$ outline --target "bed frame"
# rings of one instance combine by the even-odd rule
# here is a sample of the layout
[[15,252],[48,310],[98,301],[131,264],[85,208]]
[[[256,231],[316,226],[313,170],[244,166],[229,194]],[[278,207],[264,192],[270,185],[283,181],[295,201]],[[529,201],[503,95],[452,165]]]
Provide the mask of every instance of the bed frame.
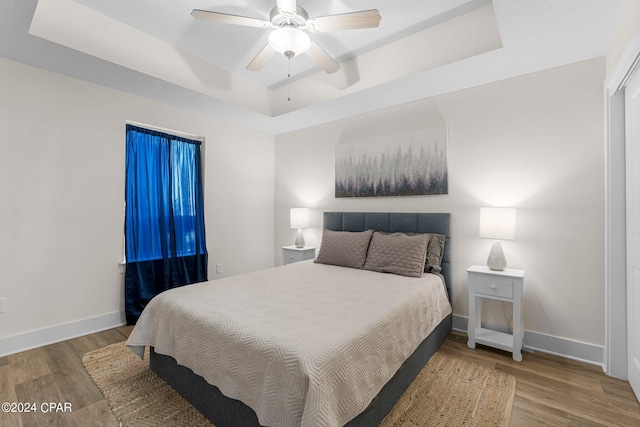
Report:
[[[204,379],[187,368],[178,364],[172,357],[156,353],[152,347],[150,361],[151,369],[160,376],[212,422],[218,427],[240,426],[244,427],[260,426],[255,412],[241,401],[229,398],[222,394],[218,388],[207,383]],[[446,240],[441,273],[445,280],[450,302],[451,297],[450,224],[450,213],[373,213],[351,212],[324,212],[324,228],[335,231],[361,231],[372,229],[383,232],[424,233],[434,233],[446,235]],[[452,314],[445,318],[404,363],[363,412],[345,425],[349,427],[367,427],[379,425],[440,346],[452,330]]]

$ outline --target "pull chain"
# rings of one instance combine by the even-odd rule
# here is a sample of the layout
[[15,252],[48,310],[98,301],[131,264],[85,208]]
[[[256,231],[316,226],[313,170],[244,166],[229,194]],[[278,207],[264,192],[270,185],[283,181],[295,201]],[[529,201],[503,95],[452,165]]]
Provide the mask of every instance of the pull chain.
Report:
[[288,76],[287,89],[288,100],[289,102],[291,101],[290,94],[290,79],[291,75],[290,70],[291,60],[291,56],[288,56],[288,71],[287,78]]

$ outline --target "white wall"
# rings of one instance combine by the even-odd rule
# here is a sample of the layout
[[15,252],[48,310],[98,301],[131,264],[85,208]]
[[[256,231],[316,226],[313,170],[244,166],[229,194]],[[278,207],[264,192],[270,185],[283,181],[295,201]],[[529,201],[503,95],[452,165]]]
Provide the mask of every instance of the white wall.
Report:
[[[288,228],[288,208],[306,206],[313,209],[313,228],[305,231],[306,244],[318,247],[321,236],[321,213],[327,210],[361,211],[452,212],[453,306],[455,315],[465,317],[468,313],[466,269],[470,264],[485,264],[491,242],[478,237],[479,207],[484,206],[510,206],[518,209],[517,240],[503,243],[510,267],[525,269],[524,324],[530,339],[528,345],[556,353],[565,344],[586,345],[584,352],[596,354],[564,354],[600,363],[604,336],[603,277],[603,117],[602,85],[606,62],[600,58],[453,93],[276,137],[275,249],[276,263],[282,263],[280,247],[292,244],[296,231]],[[394,134],[429,126],[442,115],[449,128],[449,194],[440,196],[334,199],[334,153],[336,144],[367,139],[375,135],[387,135],[392,141]],[[502,304],[493,304],[486,321],[505,324]]]
[[25,347],[88,332],[92,329],[109,327],[120,321],[123,308],[123,280],[119,265],[122,257],[125,145],[125,121],[130,120],[206,137],[204,152],[207,242],[209,253],[209,279],[216,279],[215,264],[222,263],[225,276],[272,266],[274,257],[274,137],[127,94],[0,58],[0,192],[2,199],[0,206],[0,298],[7,297],[7,313],[0,315],[0,355]]

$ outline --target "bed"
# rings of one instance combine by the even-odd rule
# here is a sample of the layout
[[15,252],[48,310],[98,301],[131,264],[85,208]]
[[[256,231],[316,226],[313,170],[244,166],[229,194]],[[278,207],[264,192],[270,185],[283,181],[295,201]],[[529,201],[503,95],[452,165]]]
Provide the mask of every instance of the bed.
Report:
[[367,426],[378,425],[451,331],[450,288],[450,275],[449,214],[325,212],[323,242],[318,260],[326,260],[322,250],[330,246],[324,235],[359,236],[377,229],[368,248],[373,249],[375,239],[389,239],[389,233],[404,233],[414,240],[427,233],[442,236],[444,242],[439,269],[416,278],[336,265],[306,261],[266,270],[166,291],[148,305],[126,344],[141,356],[144,346],[151,346],[151,367],[218,427],[271,425],[276,426]]

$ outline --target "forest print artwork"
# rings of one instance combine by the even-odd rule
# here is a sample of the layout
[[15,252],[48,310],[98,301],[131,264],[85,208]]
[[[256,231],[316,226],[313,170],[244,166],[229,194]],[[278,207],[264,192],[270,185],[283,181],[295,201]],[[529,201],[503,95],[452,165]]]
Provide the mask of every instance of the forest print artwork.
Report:
[[336,145],[336,162],[335,197],[370,197],[448,194],[447,155],[447,129],[445,126],[404,133],[399,135],[377,139]]

